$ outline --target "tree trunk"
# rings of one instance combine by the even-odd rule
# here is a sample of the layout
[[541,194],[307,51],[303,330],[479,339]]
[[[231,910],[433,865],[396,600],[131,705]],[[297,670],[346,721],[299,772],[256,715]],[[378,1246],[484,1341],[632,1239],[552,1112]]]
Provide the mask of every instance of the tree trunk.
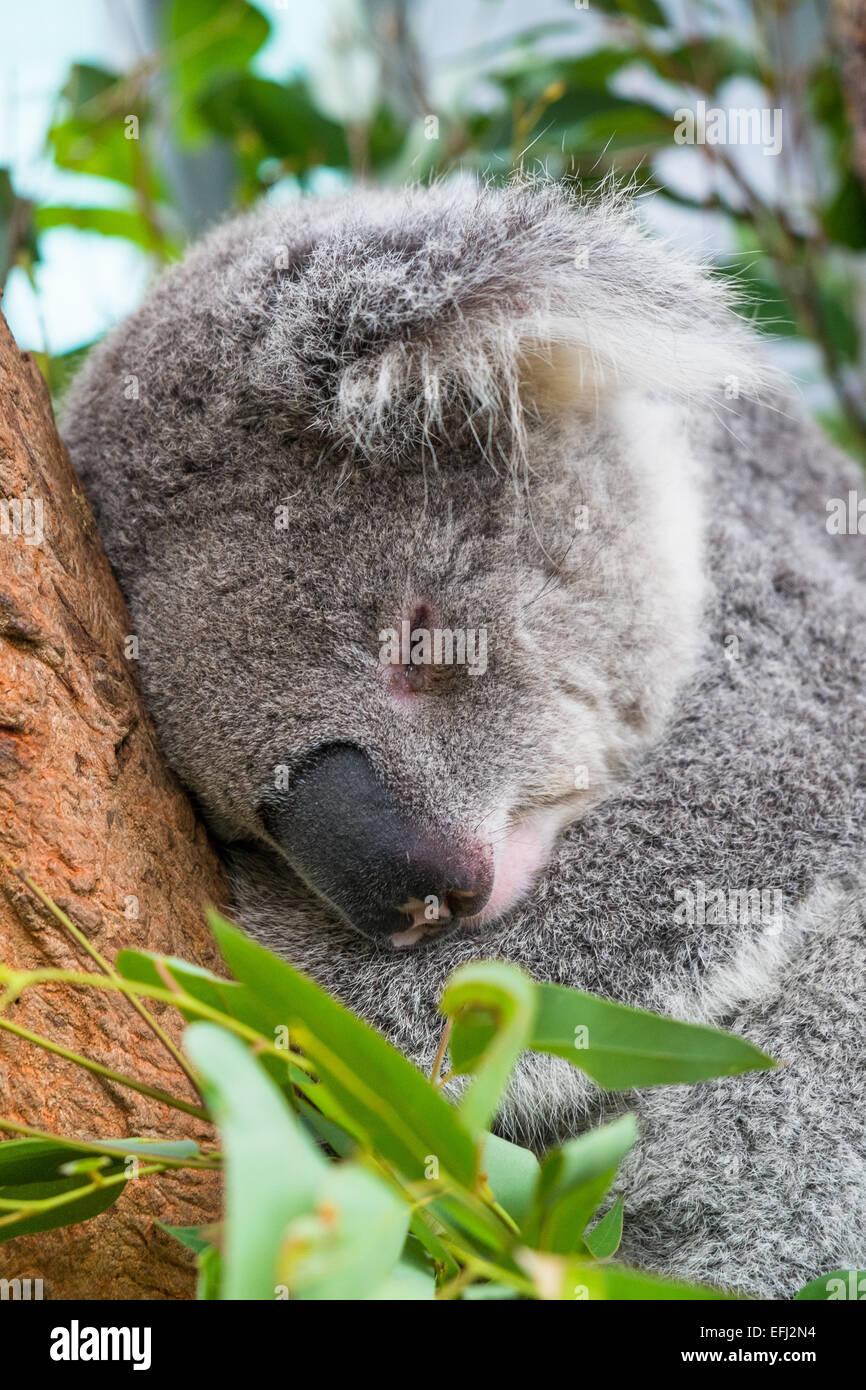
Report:
[[[0,314],[0,851],[55,900],[109,961],[124,946],[177,954],[205,966],[220,967],[202,915],[203,901],[225,902],[228,895],[218,862],[182,789],[168,770],[140,696],[134,660],[124,654],[131,624],[77,477],[56,432],[48,393],[36,365],[17,349]],[[182,1226],[217,1220],[220,1195],[215,1173],[184,1171],[129,1181],[115,1206],[84,1224],[0,1243],[0,1276],[42,1278],[45,1298],[179,1298],[193,1295],[195,1278],[190,1254],[154,1225],[157,1219]],[[206,1124],[95,1075],[0,1029],[0,1118],[79,1138],[147,1136],[209,1140],[214,1134]],[[56,985],[28,989],[5,1015],[11,1021],[139,1080],[190,1100],[197,1098],[171,1054],[122,996]],[[44,966],[97,970],[87,954],[0,857],[0,961],[20,969]],[[175,1041],[180,1031],[176,1011],[157,1003],[150,1009]]]

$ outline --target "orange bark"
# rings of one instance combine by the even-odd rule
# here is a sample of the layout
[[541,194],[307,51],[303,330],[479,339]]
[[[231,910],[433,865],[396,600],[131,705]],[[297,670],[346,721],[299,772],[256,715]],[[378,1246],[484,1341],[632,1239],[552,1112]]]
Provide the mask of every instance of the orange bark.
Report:
[[[124,946],[176,954],[211,968],[219,963],[200,910],[204,901],[224,902],[228,896],[218,862],[184,792],[167,768],[139,692],[135,662],[124,655],[131,622],[101,544],[88,503],[55,429],[48,392],[34,363],[18,351],[0,315],[0,499],[41,501],[41,540],[36,507],[19,514],[7,506],[0,541],[0,850],[58,903],[109,961]],[[0,1276],[43,1278],[45,1298],[176,1298],[192,1296],[195,1276],[190,1254],[154,1225],[157,1219],[183,1226],[217,1219],[220,1194],[215,1174],[185,1171],[130,1181],[115,1206],[87,1223],[0,1244]],[[78,1138],[146,1136],[211,1140],[208,1125],[88,1072],[0,1029],[0,1117]],[[122,997],[56,984],[26,991],[5,1017],[120,1072],[193,1101],[193,1090],[169,1052]],[[13,966],[97,969],[83,950],[0,859],[0,961]],[[175,1041],[180,1033],[176,1011],[158,1003],[151,1010]]]

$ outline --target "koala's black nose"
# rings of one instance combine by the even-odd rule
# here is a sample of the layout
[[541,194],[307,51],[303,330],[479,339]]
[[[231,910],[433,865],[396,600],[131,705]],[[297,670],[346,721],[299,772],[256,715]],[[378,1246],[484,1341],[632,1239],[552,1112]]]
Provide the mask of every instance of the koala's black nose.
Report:
[[260,809],[265,826],[297,873],[362,934],[378,938],[404,934],[405,945],[452,919],[475,915],[485,905],[492,887],[492,855],[485,845],[450,842],[426,830],[403,812],[380,780],[365,754],[352,745],[334,744],[320,748],[287,792],[268,792]]

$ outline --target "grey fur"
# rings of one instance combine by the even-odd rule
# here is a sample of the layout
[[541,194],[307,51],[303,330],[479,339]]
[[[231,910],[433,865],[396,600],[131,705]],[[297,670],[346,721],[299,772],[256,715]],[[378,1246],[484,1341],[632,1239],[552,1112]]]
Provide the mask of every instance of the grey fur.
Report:
[[[641,1264],[768,1296],[786,1296],[823,1269],[866,1265],[866,932],[866,782],[864,538],[827,535],[826,501],[858,486],[855,467],[827,445],[784,392],[763,391],[748,337],[712,282],[642,236],[617,200],[593,209],[550,186],[478,193],[445,189],[262,209],[212,232],[93,356],[73,388],[62,423],[141,637],[141,675],[167,751],[223,845],[244,926],[362,1011],[424,1067],[441,1035],[435,1001],[457,963],[493,954],[520,963],[535,976],[736,1029],[790,1064],[778,1072],[624,1097],[602,1095],[565,1063],[526,1057],[500,1120],[503,1132],[538,1146],[630,1106],[642,1117],[642,1139],[623,1176],[628,1206],[623,1254]],[[257,807],[277,764],[296,768],[311,748],[335,739],[361,744],[401,805],[456,838],[557,802],[569,823],[529,896],[498,919],[400,953],[357,937],[292,873],[261,825]],[[396,708],[377,662],[378,638],[420,596],[451,626],[488,626],[491,660],[484,678],[459,677],[411,710]],[[684,922],[675,898],[701,881],[712,891],[775,890],[773,919]],[[574,792],[576,763],[588,765],[590,788]],[[278,504],[290,506],[289,531],[273,526]],[[740,399],[726,399],[721,379],[740,383]],[[576,530],[576,506],[588,507],[588,530]]]

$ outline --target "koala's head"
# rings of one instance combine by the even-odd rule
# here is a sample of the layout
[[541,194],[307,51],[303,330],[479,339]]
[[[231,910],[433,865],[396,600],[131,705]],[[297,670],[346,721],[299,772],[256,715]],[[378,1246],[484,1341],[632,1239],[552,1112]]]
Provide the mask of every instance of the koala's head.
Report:
[[141,309],[98,350],[73,388],[63,423],[70,450],[96,505],[104,540],[130,604],[143,681],[168,756],[223,842],[255,842],[282,856],[287,876],[360,932],[402,945],[501,915],[527,891],[562,828],[598,799],[660,730],[694,661],[702,599],[701,478],[686,441],[686,399],[723,402],[722,379],[749,359],[745,338],[715,286],[643,237],[622,205],[585,206],[560,188],[442,189],[268,207],[219,229],[162,280]]

